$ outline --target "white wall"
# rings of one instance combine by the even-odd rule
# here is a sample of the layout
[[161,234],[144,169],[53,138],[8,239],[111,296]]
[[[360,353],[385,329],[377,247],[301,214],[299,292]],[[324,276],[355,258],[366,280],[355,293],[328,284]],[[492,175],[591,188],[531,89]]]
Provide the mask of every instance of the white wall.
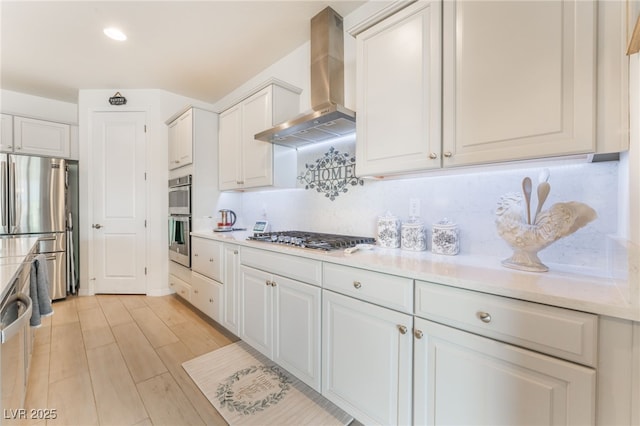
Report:
[[69,124],[74,125],[78,125],[78,108],[77,104],[60,101],[6,90],[0,90],[0,109],[3,113],[45,120]]
[[91,228],[92,219],[91,192],[91,150],[89,132],[91,113],[101,111],[144,111],[147,115],[147,210],[148,217],[147,238],[147,295],[160,295],[169,293],[167,282],[168,271],[167,248],[167,184],[169,173],[167,168],[168,160],[168,133],[165,121],[176,112],[188,105],[198,106],[205,109],[211,109],[211,105],[160,90],[129,90],[120,92],[127,98],[126,106],[110,106],[107,100],[117,89],[108,90],[81,90],[79,94],[80,156],[79,166],[80,184],[80,227],[81,231],[80,252],[80,283],[81,294],[93,294],[93,282],[89,280],[92,265],[91,254],[92,233]]

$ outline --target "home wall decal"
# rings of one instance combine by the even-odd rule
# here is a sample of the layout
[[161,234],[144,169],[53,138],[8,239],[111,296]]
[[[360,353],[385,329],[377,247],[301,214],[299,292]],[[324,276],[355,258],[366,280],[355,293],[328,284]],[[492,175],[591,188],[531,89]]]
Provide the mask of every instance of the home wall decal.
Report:
[[363,185],[363,180],[355,176],[355,158],[347,153],[341,153],[332,146],[323,156],[315,160],[313,164],[305,163],[305,171],[296,179],[305,184],[305,189],[316,189],[317,193],[322,193],[332,201],[341,194],[347,192],[349,186]]

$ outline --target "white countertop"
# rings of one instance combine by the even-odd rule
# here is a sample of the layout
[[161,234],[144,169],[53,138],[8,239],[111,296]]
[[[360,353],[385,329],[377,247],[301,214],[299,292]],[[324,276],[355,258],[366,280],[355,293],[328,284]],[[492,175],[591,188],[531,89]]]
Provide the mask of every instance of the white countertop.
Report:
[[15,278],[22,264],[38,242],[38,237],[22,237],[10,237],[0,238],[0,294],[3,299],[9,286]]
[[192,235],[261,249],[355,267],[487,293],[625,319],[640,321],[640,283],[639,279],[640,249],[623,242],[615,242],[611,250],[609,262],[611,270],[598,276],[585,274],[566,266],[549,264],[551,271],[542,273],[523,272],[503,267],[498,258],[466,255],[449,256],[433,254],[429,251],[413,252],[396,249],[375,248],[369,251],[358,251],[347,255],[341,250],[327,252],[247,240],[250,232],[232,232],[220,233],[212,232],[193,232]]

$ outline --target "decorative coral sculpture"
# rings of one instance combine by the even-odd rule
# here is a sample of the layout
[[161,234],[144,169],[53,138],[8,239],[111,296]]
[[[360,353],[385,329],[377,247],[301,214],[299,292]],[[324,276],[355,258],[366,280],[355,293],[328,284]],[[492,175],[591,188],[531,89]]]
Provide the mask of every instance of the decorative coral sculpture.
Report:
[[503,266],[515,269],[534,272],[548,272],[548,267],[542,263],[538,257],[537,253],[559,239],[572,234],[592,221],[597,217],[596,212],[586,204],[574,201],[554,204],[551,208],[545,211],[541,211],[542,204],[547,196],[539,197],[539,206],[531,224],[529,224],[527,219],[530,215],[527,190],[523,201],[523,194],[511,193],[502,196],[498,202],[496,223],[498,235],[508,243],[513,250],[513,255],[509,258],[502,261]]

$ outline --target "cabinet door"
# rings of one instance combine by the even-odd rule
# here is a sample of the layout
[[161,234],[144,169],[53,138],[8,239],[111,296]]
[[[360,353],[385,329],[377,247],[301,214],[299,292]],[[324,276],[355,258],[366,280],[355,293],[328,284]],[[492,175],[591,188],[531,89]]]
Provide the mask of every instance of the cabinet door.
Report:
[[271,275],[254,269],[240,266],[240,338],[269,358],[272,358],[272,298]]
[[168,127],[168,169],[171,170],[178,168],[180,165],[178,150],[179,139],[178,128],[178,119],[170,123]]
[[321,336],[320,332],[321,320],[321,288],[278,276],[274,276],[272,281],[274,294],[274,316],[273,320],[274,334],[273,360],[317,391],[321,392],[320,359],[320,350]]
[[239,285],[238,281],[239,275],[239,251],[238,246],[224,244],[224,251],[223,283],[224,291],[224,305],[222,325],[231,332],[237,335],[239,334]]
[[394,311],[324,290],[323,295],[322,362],[322,394],[330,400],[365,424],[411,424],[412,347],[413,341],[410,331],[412,327],[412,316]]
[[596,41],[595,10],[598,2],[586,1],[554,0],[550,1],[516,1],[496,2],[474,1],[444,2],[443,61],[443,166],[450,166],[591,152],[595,151],[595,65]]
[[439,1],[417,2],[372,27],[357,36],[357,91],[358,113],[357,121],[356,172],[357,176],[392,174],[440,167],[441,130],[441,8]]
[[14,117],[14,152],[20,154],[29,154],[56,157],[69,157],[70,153],[70,126],[66,124],[57,123],[21,117]]
[[593,425],[595,416],[595,371],[591,369],[418,318],[415,320],[414,395],[414,420],[416,424],[427,425],[461,424],[512,425],[518,424],[541,425]]
[[243,102],[242,133],[242,150],[243,166],[242,166],[244,186],[246,188],[268,186],[273,183],[273,144],[266,142],[254,139],[255,134],[272,127],[272,86],[269,86],[249,98]]
[[178,118],[178,145],[177,149],[178,159],[181,166],[187,165],[192,163],[193,141],[193,114],[192,110],[187,110],[182,116]]
[[13,147],[13,116],[5,114],[0,114],[0,151],[12,151]]
[[222,318],[224,304],[222,294],[222,285],[215,281],[195,272],[192,272],[191,281],[191,303],[198,309],[206,315],[217,322],[221,322]]
[[219,118],[219,189],[224,190],[237,189],[243,187],[241,162],[242,154],[242,112],[241,105],[237,105],[222,113]]
[[192,237],[192,270],[217,281],[222,281],[223,246],[221,242],[211,240],[204,238]]

